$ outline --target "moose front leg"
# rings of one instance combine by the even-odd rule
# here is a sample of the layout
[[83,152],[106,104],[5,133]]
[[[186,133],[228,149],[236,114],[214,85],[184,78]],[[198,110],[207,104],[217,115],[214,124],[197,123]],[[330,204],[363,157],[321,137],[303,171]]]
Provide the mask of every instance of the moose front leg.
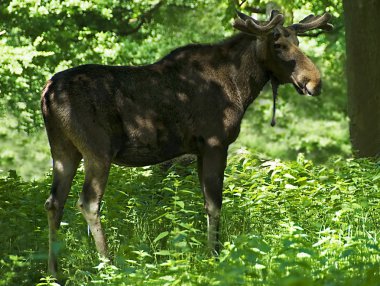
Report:
[[224,172],[226,165],[227,152],[226,148],[214,148],[216,147],[205,150],[202,155],[198,157],[198,173],[204,197],[204,206],[207,214],[208,230],[208,245],[211,251],[214,255],[218,255],[220,247],[219,240],[219,226],[222,201],[222,195]]

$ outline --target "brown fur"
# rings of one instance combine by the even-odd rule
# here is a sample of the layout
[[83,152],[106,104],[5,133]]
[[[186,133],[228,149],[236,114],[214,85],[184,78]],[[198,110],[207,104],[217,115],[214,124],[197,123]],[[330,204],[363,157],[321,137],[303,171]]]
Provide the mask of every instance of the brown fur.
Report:
[[99,207],[107,181],[110,165],[114,163],[129,166],[143,166],[159,163],[184,154],[195,154],[198,158],[198,172],[205,200],[205,208],[208,215],[208,236],[210,249],[217,252],[219,248],[218,239],[219,218],[222,201],[223,174],[226,164],[228,146],[237,138],[245,111],[271,77],[282,83],[294,82],[300,92],[315,94],[320,92],[320,75],[316,67],[300,50],[295,32],[291,29],[278,26],[266,35],[238,34],[220,43],[212,45],[192,45],[177,49],[156,63],[139,67],[121,66],[84,65],[57,73],[48,81],[42,93],[41,106],[53,159],[53,181],[51,194],[45,205],[48,212],[50,235],[49,270],[55,274],[57,267],[57,254],[53,245],[56,239],[56,231],[60,224],[66,199],[79,162],[83,157],[85,170],[85,181],[78,205],[89,225],[99,252],[103,255],[107,255],[107,248],[99,217]]

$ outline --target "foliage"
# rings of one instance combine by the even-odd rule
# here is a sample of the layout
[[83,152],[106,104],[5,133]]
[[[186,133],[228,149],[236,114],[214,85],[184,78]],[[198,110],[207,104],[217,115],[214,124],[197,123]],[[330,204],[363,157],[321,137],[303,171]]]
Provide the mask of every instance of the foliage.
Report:
[[[113,261],[99,260],[92,239],[87,236],[87,228],[81,215],[74,207],[83,181],[82,171],[76,176],[73,188],[67,203],[60,235],[61,285],[377,285],[380,277],[379,211],[380,195],[380,162],[334,158],[323,166],[319,166],[299,155],[297,161],[262,160],[247,151],[240,150],[230,157],[226,173],[222,219],[222,236],[223,246],[219,261],[210,258],[204,247],[206,238],[206,221],[194,166],[173,166],[167,173],[158,167],[134,168],[113,167],[102,210],[102,220],[105,226]],[[0,285],[57,285],[50,277],[46,276],[47,240],[48,233],[43,202],[46,198],[51,180],[50,174],[39,181],[25,182],[13,173],[0,181],[0,224],[1,232]]]
[[8,115],[6,120],[0,126],[0,177],[8,170],[17,170],[17,173],[25,179],[31,179],[43,177],[44,173],[48,171],[50,166],[50,154],[48,141],[44,132],[37,132],[29,134],[25,131],[17,130],[18,120],[14,116]]

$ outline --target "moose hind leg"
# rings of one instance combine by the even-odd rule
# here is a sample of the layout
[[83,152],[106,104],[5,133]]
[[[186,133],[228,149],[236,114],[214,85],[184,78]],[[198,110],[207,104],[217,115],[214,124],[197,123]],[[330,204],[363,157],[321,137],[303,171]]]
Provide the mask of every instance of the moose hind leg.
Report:
[[80,153],[74,148],[63,155],[59,155],[53,152],[53,181],[50,195],[45,204],[45,209],[47,210],[49,227],[49,248],[48,271],[55,276],[57,272],[57,255],[58,249],[56,233],[60,225],[62,219],[64,207],[66,201],[71,187],[72,181],[74,177],[81,158]]
[[198,169],[199,177],[204,197],[204,204],[207,215],[208,231],[208,246],[214,255],[218,255],[220,250],[219,237],[219,226],[222,203],[222,195],[224,171],[226,165],[227,151],[223,148],[213,148],[204,152],[203,156],[198,158]]
[[83,190],[78,201],[78,206],[87,222],[94,239],[96,247],[100,255],[107,258],[107,248],[105,236],[100,219],[100,205],[105,189],[110,168],[110,160],[102,158],[103,159],[84,158],[85,174],[85,181],[83,186]]

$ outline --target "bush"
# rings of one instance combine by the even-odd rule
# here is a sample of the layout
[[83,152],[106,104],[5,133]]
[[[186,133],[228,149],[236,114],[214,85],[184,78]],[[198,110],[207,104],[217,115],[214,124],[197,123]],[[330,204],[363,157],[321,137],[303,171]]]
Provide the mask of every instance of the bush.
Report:
[[[83,180],[82,170],[77,174],[66,208],[60,235],[60,263],[65,285],[295,285],[377,285],[380,274],[380,246],[378,240],[380,162],[334,158],[324,166],[319,166],[299,155],[297,160],[292,162],[263,160],[243,150],[238,151],[230,157],[225,177],[224,201],[222,215],[221,239],[223,246],[219,262],[209,257],[205,250],[206,222],[197,176],[193,166],[173,165],[166,174],[158,167],[136,168],[113,167],[102,209],[102,220],[106,230],[113,262],[99,260],[91,237],[87,237],[87,227],[80,213],[76,210],[75,205]],[[26,182],[13,174],[0,181],[0,209],[2,236],[0,268],[0,285],[24,285],[53,283],[46,275],[47,243],[47,225],[43,203],[47,196],[51,179],[50,175],[38,181]]]

